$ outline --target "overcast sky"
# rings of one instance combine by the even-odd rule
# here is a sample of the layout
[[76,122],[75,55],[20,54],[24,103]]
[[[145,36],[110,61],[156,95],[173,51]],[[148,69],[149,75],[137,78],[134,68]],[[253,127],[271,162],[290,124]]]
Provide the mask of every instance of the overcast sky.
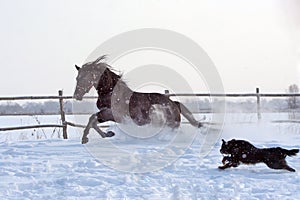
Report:
[[220,1],[211,0],[207,1],[191,0],[131,0],[127,1],[119,0],[97,0],[93,1],[31,0],[0,0],[0,64],[1,68],[0,79],[0,96],[41,95],[56,95],[58,89],[63,89],[66,95],[72,95],[74,90],[76,74],[74,63],[81,65],[92,51],[99,45],[111,37],[126,31],[142,28],[162,28],[172,30],[183,34],[195,41],[206,51],[216,65],[222,79],[226,92],[254,92],[256,87],[260,87],[262,92],[284,92],[288,85],[295,83],[299,84],[300,76],[300,3],[296,0],[254,0],[242,1],[238,0]]

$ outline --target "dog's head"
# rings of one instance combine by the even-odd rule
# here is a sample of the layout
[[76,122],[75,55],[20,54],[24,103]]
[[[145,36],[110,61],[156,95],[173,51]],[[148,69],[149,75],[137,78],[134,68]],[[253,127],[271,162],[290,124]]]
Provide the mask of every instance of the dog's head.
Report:
[[220,151],[222,154],[232,154],[235,146],[235,139],[233,139],[227,142],[223,139],[222,138],[222,143]]

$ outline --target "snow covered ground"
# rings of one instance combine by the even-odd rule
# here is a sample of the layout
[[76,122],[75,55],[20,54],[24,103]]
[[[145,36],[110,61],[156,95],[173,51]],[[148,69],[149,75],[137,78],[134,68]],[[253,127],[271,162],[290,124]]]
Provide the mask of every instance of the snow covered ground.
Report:
[[[108,165],[95,154],[91,154],[92,148],[98,141],[91,142],[90,146],[80,144],[81,133],[79,129],[69,129],[69,140],[63,140],[58,138],[61,133],[57,130],[49,129],[6,132],[0,132],[0,199],[133,199],[299,199],[300,193],[300,155],[287,158],[289,165],[296,169],[296,173],[279,170],[273,170],[262,164],[251,166],[242,165],[236,168],[223,171],[216,169],[221,163],[222,156],[219,152],[221,138],[227,139],[236,138],[249,140],[258,147],[268,147],[281,146],[285,148],[300,148],[300,124],[278,124],[270,123],[270,119],[284,119],[287,115],[277,114],[263,115],[263,121],[257,122],[254,114],[237,114],[226,116],[226,122],[221,136],[211,148],[207,147],[207,155],[202,157],[204,135],[200,133],[186,149],[179,151],[173,145],[170,149],[170,155],[178,154],[177,158],[172,160],[164,167],[144,173],[123,172],[116,166]],[[158,150],[157,146],[144,142],[139,143],[129,137],[118,136],[105,140],[110,140],[130,153],[139,153],[154,152]],[[57,116],[39,116],[37,117],[0,117],[0,127],[19,125],[24,125],[49,122],[57,123],[59,119]],[[129,165],[137,160],[119,160],[119,155],[100,149],[102,155],[109,154],[113,164],[118,161],[119,167]],[[167,140],[172,137],[169,132],[166,137],[157,137],[157,145],[164,145]],[[151,165],[158,165],[155,161]]]

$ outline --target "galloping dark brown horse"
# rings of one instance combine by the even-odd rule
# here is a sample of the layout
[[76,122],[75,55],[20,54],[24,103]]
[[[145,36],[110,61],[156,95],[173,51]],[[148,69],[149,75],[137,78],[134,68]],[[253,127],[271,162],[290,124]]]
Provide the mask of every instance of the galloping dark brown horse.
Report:
[[126,118],[131,118],[134,123],[140,126],[151,123],[151,115],[155,109],[160,109],[164,115],[165,121],[165,125],[172,128],[177,128],[180,124],[181,118],[180,113],[194,126],[199,127],[203,126],[200,122],[196,121],[191,112],[180,102],[171,100],[169,97],[163,94],[155,93],[141,93],[132,91],[121,78],[121,76],[113,72],[113,68],[102,60],[106,57],[102,56],[92,62],[89,62],[83,65],[81,68],[75,65],[78,72],[76,90],[75,88],[74,97],[78,100],[82,100],[83,96],[94,86],[98,93],[97,108],[98,106],[99,111],[91,116],[83,134],[82,141],[83,144],[88,142],[88,138],[87,138],[90,128],[94,128],[102,137],[111,137],[115,135],[112,131],[104,132],[97,126],[97,123],[102,123],[108,121],[113,121],[119,123],[124,123]]

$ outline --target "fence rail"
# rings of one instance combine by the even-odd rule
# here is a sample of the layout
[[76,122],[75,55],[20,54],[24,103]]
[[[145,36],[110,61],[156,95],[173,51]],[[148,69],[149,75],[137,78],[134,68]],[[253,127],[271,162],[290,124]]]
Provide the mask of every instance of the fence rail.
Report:
[[[294,93],[290,94],[286,93],[243,93],[239,94],[235,93],[221,94],[214,93],[216,94],[206,93],[194,93],[196,94],[188,93],[179,93],[177,94],[165,94],[168,96],[176,96],[181,97],[179,96],[190,97],[258,97],[256,96],[265,97],[300,97],[300,93]],[[24,100],[49,100],[68,99],[74,99],[74,97],[72,96],[21,96],[17,97],[0,97],[0,101],[5,101]],[[96,96],[85,96],[84,99],[94,99],[99,98]]]
[[[4,131],[19,130],[24,129],[39,128],[58,127],[63,129],[63,138],[66,139],[68,138],[67,131],[67,126],[69,126],[85,128],[85,125],[76,124],[71,122],[66,121],[65,113],[64,108],[64,100],[73,99],[73,96],[63,96],[63,90],[58,90],[58,96],[29,96],[7,97],[0,97],[0,101],[5,101],[28,100],[58,100],[60,108],[59,110],[61,117],[61,124],[50,124],[38,125],[26,126],[12,127],[0,128],[0,131]],[[211,93],[194,93],[196,94],[186,93],[170,94],[168,90],[165,90],[165,95],[169,96],[188,97],[255,97],[257,101],[257,116],[259,121],[261,118],[261,101],[260,101],[262,97],[266,98],[271,97],[300,97],[300,93],[260,93],[257,87],[255,93],[230,93],[226,94],[218,93],[213,94]],[[98,96],[88,96],[84,99],[96,99]],[[99,126],[102,127],[109,127],[107,126]]]

